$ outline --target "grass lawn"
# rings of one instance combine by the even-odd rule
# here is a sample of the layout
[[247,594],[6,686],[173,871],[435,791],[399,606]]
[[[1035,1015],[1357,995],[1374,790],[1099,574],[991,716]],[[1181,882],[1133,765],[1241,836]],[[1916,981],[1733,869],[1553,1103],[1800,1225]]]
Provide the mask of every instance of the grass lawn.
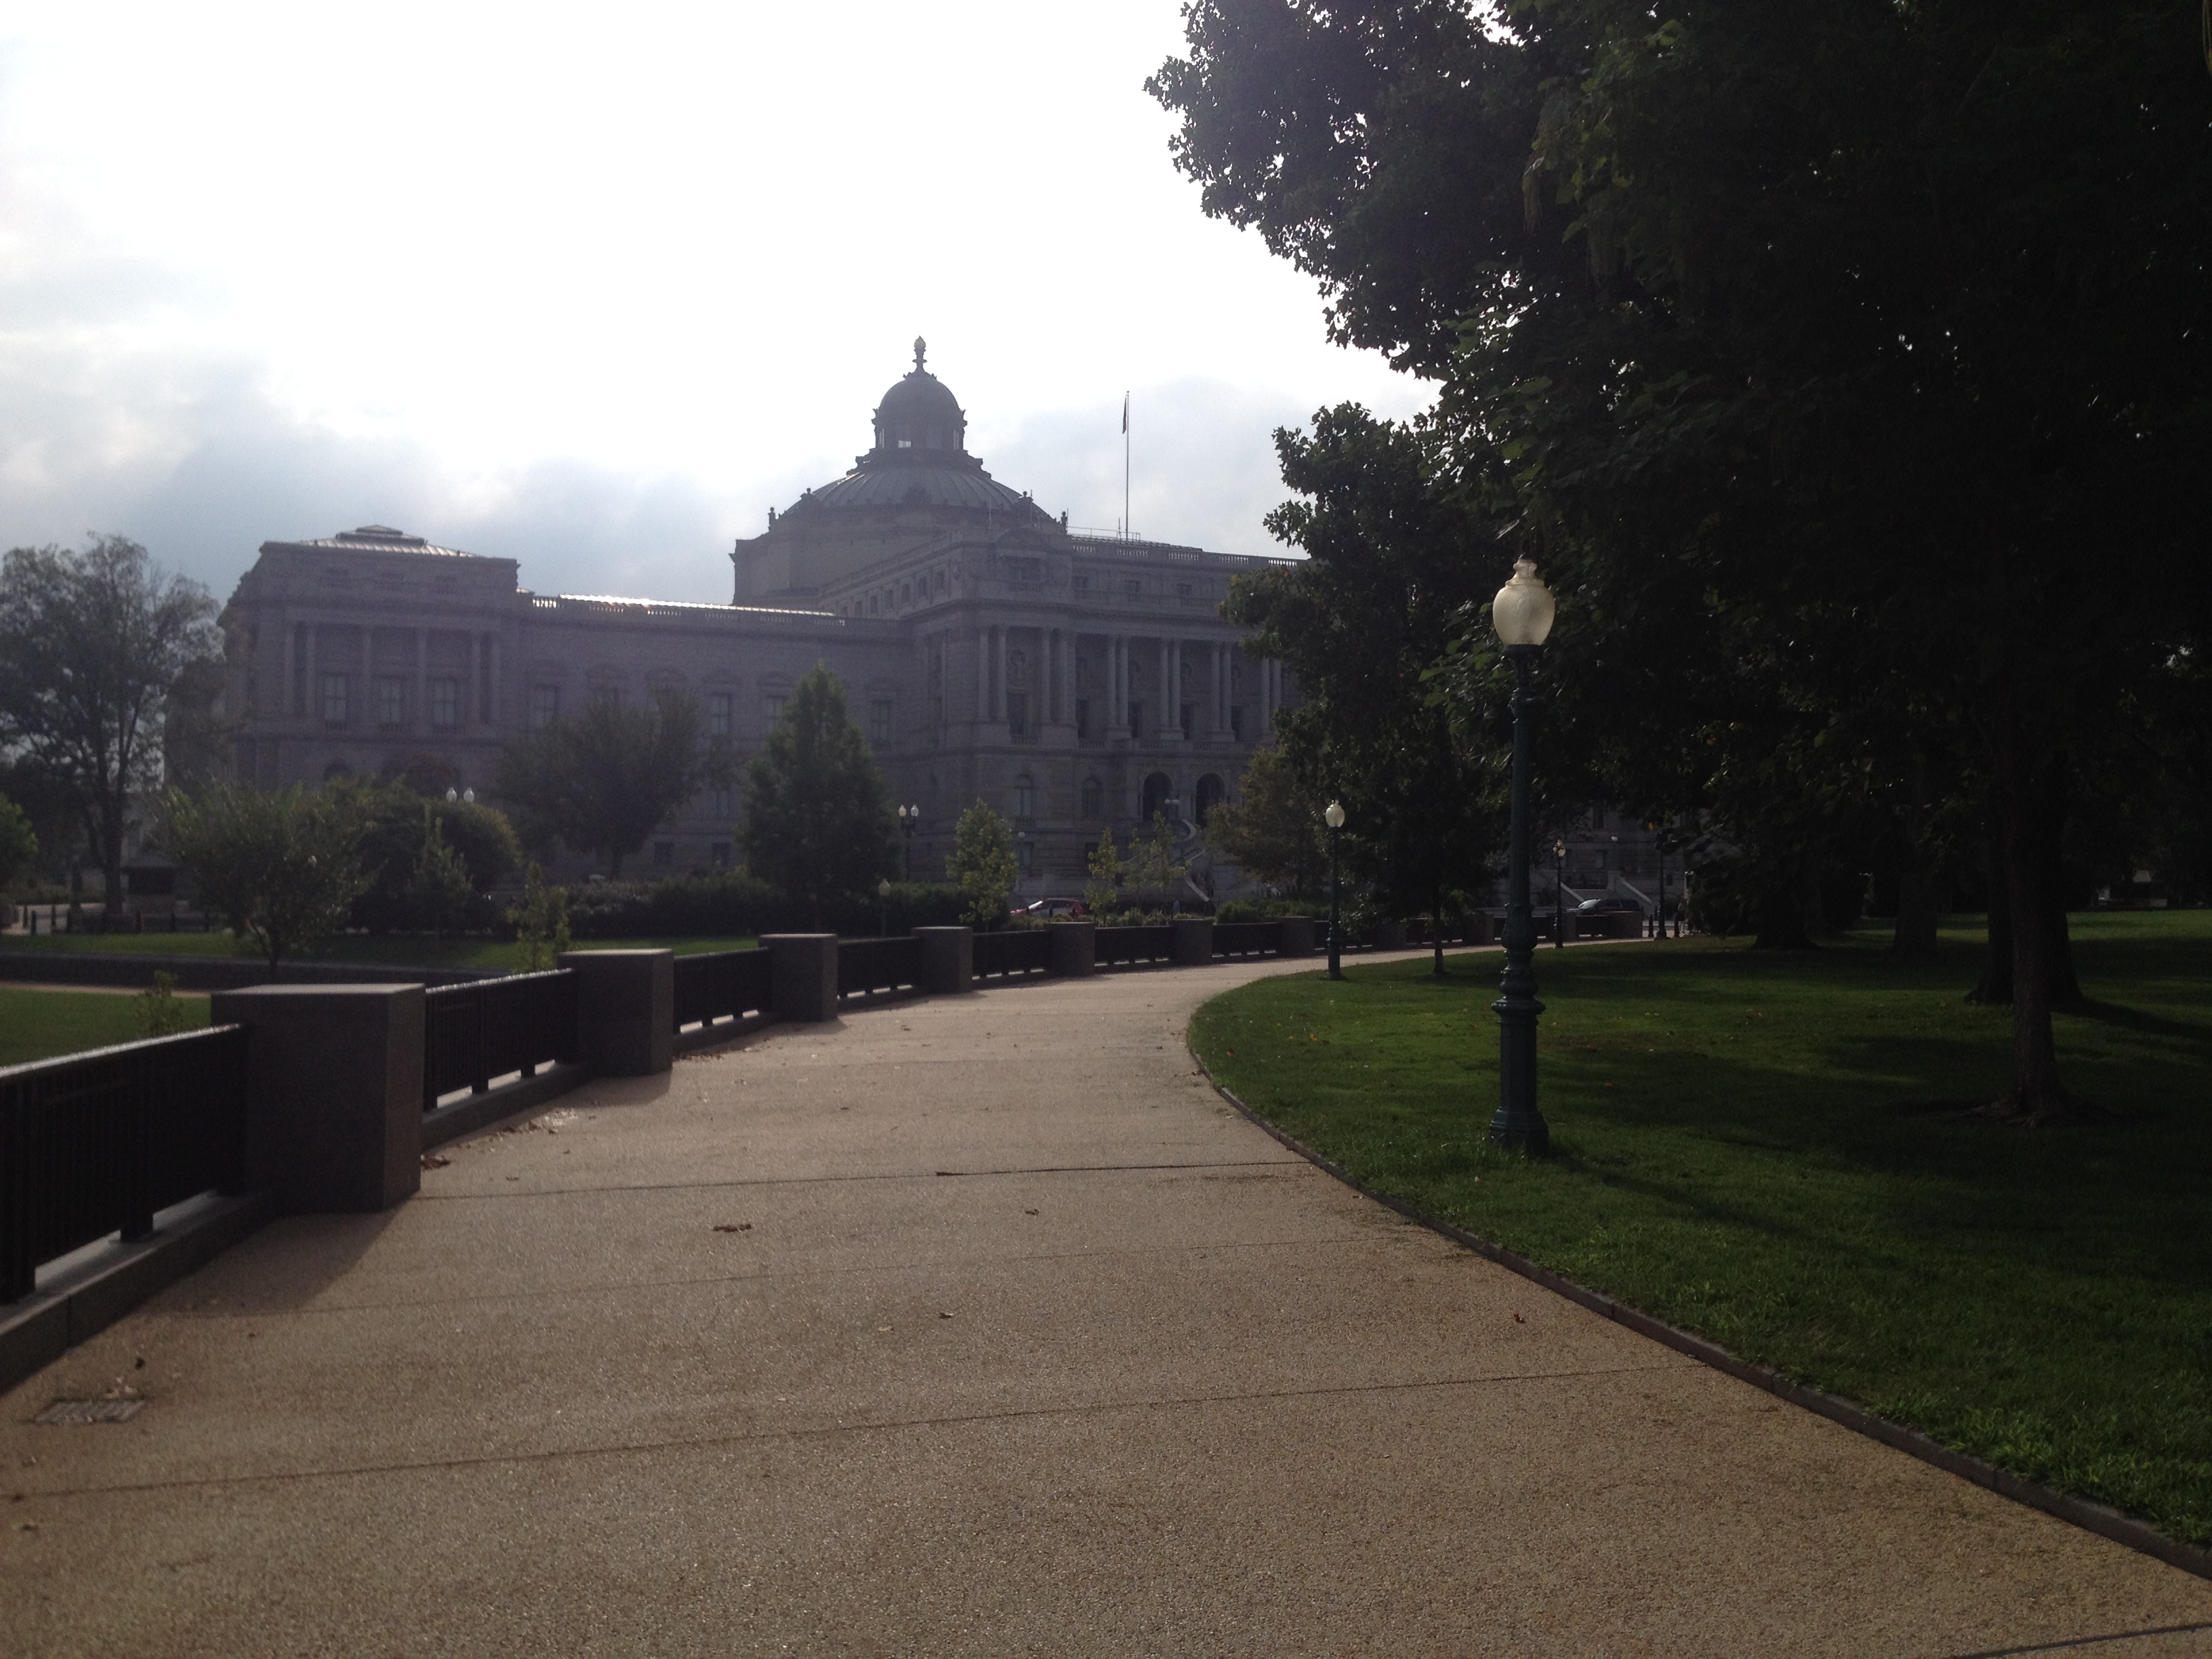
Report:
[[[325,942],[302,955],[318,961],[382,963],[414,966],[517,969],[521,963],[520,945],[479,937],[436,940],[420,935],[347,935]],[[9,935],[0,940],[0,949],[182,956],[251,957],[254,952],[222,932],[211,933]],[[754,946],[757,939],[750,938],[690,938],[578,940],[580,949],[672,947],[678,955]]]
[[2123,1508],[2199,1545],[2212,1540],[2212,912],[2077,915],[2073,936],[2092,1012],[2058,1017],[2057,1047],[2070,1087],[2123,1116],[2093,1127],[2032,1130],[1975,1121],[1961,1113],[2007,1091],[2010,1012],[1964,1002],[1978,966],[1978,932],[1949,929],[1934,963],[1893,961],[1885,933],[1805,955],[1753,954],[1740,943],[1698,940],[1540,950],[1540,1095],[1555,1156],[1533,1162],[1499,1152],[1484,1133],[1497,1103],[1496,954],[1449,957],[1450,978],[1431,980],[1426,962],[1348,965],[1341,984],[1316,975],[1259,981],[1206,1004],[1192,1023],[1193,1048],[1254,1109],[1373,1185],[1730,1349],[2034,1480]]
[[[142,1024],[142,1000],[137,995],[88,992],[53,992],[0,987],[0,1066],[17,1065],[40,1059],[138,1040],[146,1034]],[[195,1030],[208,1024],[209,1000],[182,994],[177,999]]]

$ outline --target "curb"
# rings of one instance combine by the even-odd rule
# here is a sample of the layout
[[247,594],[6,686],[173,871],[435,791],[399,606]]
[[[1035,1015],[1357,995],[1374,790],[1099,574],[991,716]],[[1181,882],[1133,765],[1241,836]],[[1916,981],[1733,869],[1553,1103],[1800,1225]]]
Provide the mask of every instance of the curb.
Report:
[[1200,1074],[1231,1107],[1268,1136],[1352,1189],[1531,1282],[1683,1355],[1961,1479],[2200,1577],[2212,1580],[2212,1551],[2176,1540],[2118,1509],[2045,1486],[1946,1445],[1919,1431],[1890,1422],[1849,1400],[1805,1386],[1768,1367],[1742,1360],[1723,1347],[1580,1285],[1530,1260],[1366,1183],[1261,1116],[1218,1079],[1193,1051],[1190,1055]]

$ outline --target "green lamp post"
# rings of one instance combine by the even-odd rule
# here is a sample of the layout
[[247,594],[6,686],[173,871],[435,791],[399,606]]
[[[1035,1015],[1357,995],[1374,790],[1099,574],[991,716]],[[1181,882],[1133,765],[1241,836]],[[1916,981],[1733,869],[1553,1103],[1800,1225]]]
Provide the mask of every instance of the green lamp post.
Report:
[[1488,1129],[1492,1139],[1538,1156],[1548,1151],[1548,1129],[1536,1103],[1536,1030],[1543,1006],[1537,999],[1533,962],[1534,932],[1530,906],[1528,787],[1534,700],[1529,689],[1532,667],[1555,621],[1556,599],[1537,575],[1533,561],[1518,559],[1513,576],[1493,599],[1493,627],[1516,676],[1511,702],[1514,738],[1511,776],[1509,889],[1501,998],[1492,1006],[1500,1020],[1500,1103]]

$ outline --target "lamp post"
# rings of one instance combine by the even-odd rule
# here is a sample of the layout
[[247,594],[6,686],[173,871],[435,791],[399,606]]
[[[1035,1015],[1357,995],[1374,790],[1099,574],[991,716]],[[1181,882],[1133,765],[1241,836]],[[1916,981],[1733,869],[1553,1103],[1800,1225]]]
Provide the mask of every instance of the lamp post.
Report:
[[897,810],[901,831],[904,842],[904,865],[905,880],[912,881],[912,840],[919,823],[921,809],[915,805],[901,805]]
[[888,937],[887,912],[888,900],[892,890],[892,885],[888,877],[880,878],[877,889],[879,903],[879,925],[878,938]]
[[[1510,795],[1510,880],[1501,998],[1492,1006],[1500,1020],[1500,1103],[1488,1130],[1493,1140],[1539,1156],[1548,1151],[1548,1130],[1536,1103],[1536,1027],[1544,1006],[1537,1000],[1533,961],[1534,936],[1529,896],[1528,786],[1534,700],[1530,690],[1531,667],[1554,623],[1554,597],[1537,576],[1532,560],[1517,560],[1513,578],[1494,596],[1492,624],[1516,677],[1511,703],[1514,736]],[[1555,855],[1564,861],[1564,844],[1555,842]],[[1557,899],[1563,915],[1564,892]]]
[[1324,820],[1330,833],[1330,872],[1331,891],[1328,976],[1334,981],[1343,978],[1340,969],[1340,869],[1339,855],[1340,834],[1346,821],[1346,813],[1340,802],[1332,801],[1324,811]]
[[1567,850],[1564,838],[1556,838],[1553,848],[1555,859],[1554,907],[1555,910],[1554,941],[1556,949],[1563,949],[1565,941],[1564,932],[1564,860]]

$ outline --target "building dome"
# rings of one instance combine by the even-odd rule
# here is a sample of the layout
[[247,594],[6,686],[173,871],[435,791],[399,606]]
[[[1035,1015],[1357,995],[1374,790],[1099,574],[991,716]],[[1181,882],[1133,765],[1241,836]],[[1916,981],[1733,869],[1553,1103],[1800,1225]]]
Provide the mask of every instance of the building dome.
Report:
[[915,368],[887,390],[874,414],[875,447],[871,459],[901,459],[964,455],[965,416],[951,390],[925,368],[926,342],[918,337],[915,343]]

